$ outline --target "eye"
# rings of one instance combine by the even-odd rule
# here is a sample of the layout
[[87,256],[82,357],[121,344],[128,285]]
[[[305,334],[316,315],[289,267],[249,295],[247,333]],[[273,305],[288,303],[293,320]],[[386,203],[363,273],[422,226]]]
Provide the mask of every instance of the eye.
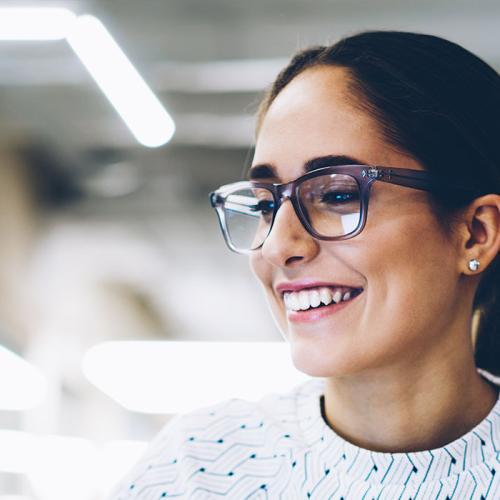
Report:
[[271,200],[264,199],[266,200],[261,200],[251,209],[255,211],[260,211],[262,216],[266,219],[270,218],[273,212],[274,208],[274,202]]
[[332,204],[336,204],[336,203],[340,204],[344,203],[358,200],[359,196],[359,192],[355,192],[341,191],[336,190],[324,193],[321,198],[321,202],[324,202]]

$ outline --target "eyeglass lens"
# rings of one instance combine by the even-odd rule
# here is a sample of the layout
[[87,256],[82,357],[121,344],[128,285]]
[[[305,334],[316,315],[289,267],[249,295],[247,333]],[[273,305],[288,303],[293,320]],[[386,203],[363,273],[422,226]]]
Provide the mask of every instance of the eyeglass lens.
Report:
[[[344,174],[331,174],[309,178],[300,184],[297,193],[303,214],[313,230],[321,236],[328,237],[342,236],[353,232],[359,224],[361,215],[359,186],[357,181],[354,177]],[[255,187],[236,190],[227,195],[224,206],[227,233],[232,244],[235,248],[243,250],[250,250],[258,248],[269,234],[273,217],[274,203],[272,192],[268,189]]]

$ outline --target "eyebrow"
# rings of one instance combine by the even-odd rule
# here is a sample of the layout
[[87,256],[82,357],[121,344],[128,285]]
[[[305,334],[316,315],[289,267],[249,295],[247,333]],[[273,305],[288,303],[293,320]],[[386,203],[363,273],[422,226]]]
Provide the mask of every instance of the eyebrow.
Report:
[[[305,173],[325,167],[330,166],[349,165],[354,164],[359,165],[359,164],[363,165],[367,163],[363,161],[350,156],[342,155],[328,155],[310,159],[304,164],[303,171]],[[248,180],[273,179],[280,179],[279,175],[277,175],[276,168],[270,163],[253,165],[248,171],[246,177]]]

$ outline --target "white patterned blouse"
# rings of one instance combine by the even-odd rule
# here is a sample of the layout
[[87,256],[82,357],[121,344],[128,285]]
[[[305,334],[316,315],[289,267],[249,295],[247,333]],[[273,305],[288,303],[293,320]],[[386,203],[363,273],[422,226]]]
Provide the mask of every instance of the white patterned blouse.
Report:
[[[376,452],[355,446],[338,435],[327,424],[323,416],[323,395],[324,379],[311,379],[282,394],[269,394],[255,402],[238,399],[231,399],[174,417],[152,441],[143,457],[115,488],[109,500],[217,499],[261,499],[378,500],[391,499],[411,500],[448,499],[500,500],[500,398],[485,419],[464,435],[443,447],[425,451],[402,453]],[[482,376],[498,384],[498,379],[479,369]]]

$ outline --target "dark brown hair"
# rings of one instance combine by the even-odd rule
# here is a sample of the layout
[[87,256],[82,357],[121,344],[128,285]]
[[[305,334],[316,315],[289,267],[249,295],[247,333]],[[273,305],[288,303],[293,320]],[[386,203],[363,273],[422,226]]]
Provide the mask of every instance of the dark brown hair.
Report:
[[[474,175],[474,184],[479,186],[483,194],[491,193],[500,194],[500,75],[483,60],[457,44],[436,36],[400,31],[366,31],[343,39],[331,46],[315,46],[299,51],[279,74],[260,104],[257,119],[257,135],[264,116],[274,99],[293,78],[308,68],[319,66],[335,66],[347,69],[354,103],[371,114],[380,125],[385,139],[398,150],[409,154],[436,176],[446,178],[453,176],[466,179]],[[483,273],[474,299],[473,310],[479,317],[478,329],[475,333],[475,365],[500,376],[500,273],[498,255]],[[430,198],[432,206],[445,231],[451,232],[453,217],[471,202],[471,198],[458,198],[449,191]]]

